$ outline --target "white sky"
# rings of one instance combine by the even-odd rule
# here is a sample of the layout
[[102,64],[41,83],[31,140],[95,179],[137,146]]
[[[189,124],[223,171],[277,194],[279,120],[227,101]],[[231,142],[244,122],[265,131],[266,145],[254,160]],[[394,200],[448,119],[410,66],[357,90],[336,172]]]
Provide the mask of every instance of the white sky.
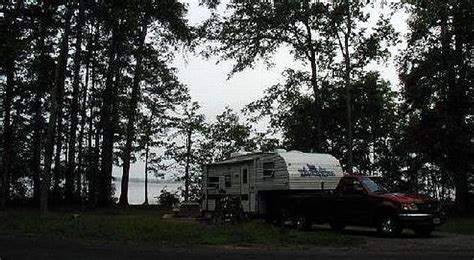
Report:
[[[177,55],[174,65],[178,70],[178,76],[180,81],[188,86],[193,101],[198,101],[201,106],[201,112],[205,114],[208,120],[212,120],[217,115],[223,112],[226,105],[237,111],[241,110],[245,105],[261,97],[266,88],[283,80],[281,74],[285,68],[294,67],[301,68],[301,63],[295,61],[286,48],[282,48],[274,57],[275,66],[269,69],[263,64],[257,65],[254,69],[250,69],[235,75],[227,81],[227,75],[231,71],[232,61],[223,62],[216,64],[217,58],[207,60],[201,56],[190,53],[183,55]],[[405,46],[405,40],[401,45],[391,48],[392,55],[387,64],[378,65],[374,64],[366,69],[378,70],[384,79],[390,81],[394,89],[398,89],[399,82],[395,65],[395,58]],[[210,16],[210,11],[198,4],[198,0],[182,0],[188,4],[188,19],[191,25],[198,25]],[[397,31],[401,33],[402,40],[408,31],[406,22],[408,14],[401,12],[392,17],[392,23]],[[144,164],[140,161],[131,165],[130,178],[143,178]],[[384,9],[377,5],[371,16],[374,22],[379,15],[389,12],[388,8]],[[121,176],[121,168],[114,167],[114,176]]]
[[[174,65],[180,70],[178,74],[180,81],[184,83],[189,87],[191,96],[194,101],[198,101],[202,107],[202,111],[208,119],[211,119],[224,110],[225,106],[229,106],[237,111],[241,109],[247,104],[261,97],[266,88],[281,81],[283,78],[281,74],[285,68],[292,67],[300,67],[301,63],[294,61],[293,57],[286,48],[282,48],[274,57],[275,66],[269,70],[264,64],[260,64],[253,69],[249,69],[233,76],[231,79],[227,80],[227,75],[231,70],[233,62],[231,61],[222,62],[216,65],[217,58],[207,60],[197,55],[189,54],[185,59],[178,55]],[[404,46],[404,44],[391,48],[393,54],[387,64],[369,66],[368,69],[380,71],[383,78],[390,81],[394,87],[398,87],[398,78],[394,58]],[[210,13],[205,7],[199,5],[197,0],[182,0],[188,4],[188,17],[190,24],[195,25],[199,24],[209,17]],[[407,17],[407,13],[398,13],[392,18],[392,23],[397,31],[401,32],[402,37],[407,31],[406,21]],[[374,24],[380,13],[388,13],[388,8],[382,9],[380,5],[376,5],[375,11],[371,16]]]

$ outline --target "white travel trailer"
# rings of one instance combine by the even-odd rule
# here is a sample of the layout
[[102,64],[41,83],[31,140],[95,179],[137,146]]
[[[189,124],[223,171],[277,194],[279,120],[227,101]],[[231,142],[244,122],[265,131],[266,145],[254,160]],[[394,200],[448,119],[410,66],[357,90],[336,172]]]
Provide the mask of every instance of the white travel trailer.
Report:
[[213,212],[218,199],[224,195],[231,195],[240,196],[243,212],[255,215],[262,215],[266,213],[271,193],[272,194],[322,193],[334,190],[343,174],[339,161],[334,157],[328,154],[305,153],[297,151],[276,150],[278,151],[265,153],[261,152],[233,154],[229,159],[211,164],[204,167],[203,178],[203,195],[202,210],[206,212]]

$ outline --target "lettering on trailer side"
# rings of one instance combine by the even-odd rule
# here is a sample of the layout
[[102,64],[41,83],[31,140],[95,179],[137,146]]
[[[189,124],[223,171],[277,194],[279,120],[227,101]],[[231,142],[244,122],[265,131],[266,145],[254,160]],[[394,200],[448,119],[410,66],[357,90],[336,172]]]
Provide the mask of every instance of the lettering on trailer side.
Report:
[[316,167],[315,165],[311,164],[307,164],[302,167],[303,168],[298,169],[299,174],[300,172],[300,177],[322,177],[335,176],[335,173],[332,171],[327,169],[320,166]]

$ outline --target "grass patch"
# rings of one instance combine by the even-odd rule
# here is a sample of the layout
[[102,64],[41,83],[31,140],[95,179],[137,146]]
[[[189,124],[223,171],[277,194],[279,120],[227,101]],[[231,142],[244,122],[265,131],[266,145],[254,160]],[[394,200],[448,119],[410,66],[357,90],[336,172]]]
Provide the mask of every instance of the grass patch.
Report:
[[114,241],[130,243],[139,243],[176,246],[191,245],[220,245],[243,246],[290,247],[331,246],[355,246],[364,242],[349,236],[329,231],[302,232],[290,229],[283,229],[270,225],[258,220],[235,225],[219,226],[207,224],[192,220],[176,219],[163,219],[164,211],[137,210],[107,210],[80,214],[78,217],[70,213],[51,213],[41,218],[36,211],[8,211],[0,212],[0,231],[13,231],[42,236],[87,240]]
[[462,234],[469,235],[474,235],[474,218],[451,218],[453,219],[448,219],[447,222],[440,227],[439,230],[445,232]]

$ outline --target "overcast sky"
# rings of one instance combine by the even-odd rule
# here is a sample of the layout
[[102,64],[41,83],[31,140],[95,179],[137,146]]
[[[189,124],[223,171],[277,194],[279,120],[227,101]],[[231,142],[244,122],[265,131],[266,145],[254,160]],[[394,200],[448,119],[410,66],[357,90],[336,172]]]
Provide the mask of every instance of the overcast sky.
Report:
[[[179,69],[179,79],[189,87],[191,96],[194,101],[198,101],[202,107],[202,112],[210,119],[224,110],[225,106],[229,106],[235,110],[240,110],[247,104],[259,98],[267,87],[279,82],[283,79],[281,74],[285,68],[292,67],[301,67],[302,64],[293,60],[292,56],[287,48],[283,48],[275,56],[274,62],[276,66],[268,70],[265,65],[261,64],[252,69],[237,74],[227,81],[227,75],[230,71],[232,66],[232,61],[223,62],[216,65],[217,59],[213,59],[207,60],[201,57],[190,54],[185,58],[178,55],[174,65]],[[392,48],[392,57],[387,64],[369,66],[368,69],[374,69],[380,71],[383,78],[390,81],[395,88],[398,84],[398,78],[393,57],[399,53],[399,49],[405,47],[402,45]],[[197,25],[201,23],[211,14],[205,7],[199,5],[197,0],[184,0],[188,5],[188,16],[189,22],[193,25]],[[392,22],[397,31],[406,34],[407,28],[406,22],[407,14],[403,13],[399,13],[393,17]],[[386,13],[389,11],[388,7],[381,8],[381,5],[375,5],[375,10],[371,14],[374,23],[381,13]]]
[[[285,68],[294,67],[302,68],[302,63],[294,61],[287,48],[283,48],[277,52],[273,61],[276,65],[269,70],[264,64],[257,65],[254,69],[250,69],[235,75],[227,81],[227,75],[231,71],[232,61],[223,62],[216,64],[217,59],[207,60],[200,56],[189,53],[185,55],[177,54],[174,66],[179,70],[178,74],[179,80],[188,86],[193,101],[198,101],[202,107],[201,111],[210,121],[218,114],[222,113],[227,105],[237,111],[241,110],[245,105],[261,97],[266,88],[283,80],[281,74]],[[391,82],[393,88],[398,89],[398,78],[394,59],[405,46],[403,42],[401,45],[392,48],[392,56],[387,64],[369,66],[367,69],[378,70],[384,79]],[[204,7],[199,5],[197,0],[182,0],[188,4],[188,19],[191,25],[198,25],[208,18],[211,13]],[[402,39],[406,35],[407,29],[406,20],[408,16],[402,12],[395,15],[392,19],[392,23],[397,31],[401,33]],[[131,165],[130,178],[143,178],[143,163],[137,162]],[[386,13],[390,10],[379,5],[375,5],[375,9],[370,13],[374,23],[380,14]],[[114,167],[114,176],[121,176],[121,168]],[[265,128],[263,124],[258,128]]]

